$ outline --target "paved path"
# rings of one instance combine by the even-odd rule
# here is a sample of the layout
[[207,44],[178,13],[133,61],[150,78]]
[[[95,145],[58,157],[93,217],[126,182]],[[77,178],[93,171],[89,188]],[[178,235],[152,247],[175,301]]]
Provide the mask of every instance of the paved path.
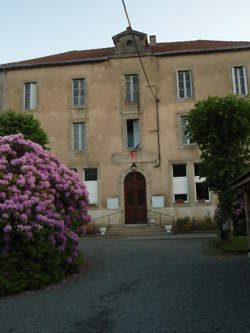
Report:
[[0,299],[0,333],[7,333],[11,332],[20,333],[131,333],[159,333],[163,332],[208,333],[224,332],[229,333],[245,333],[250,332],[250,264],[247,257],[239,257],[232,259],[218,258],[209,254],[205,250],[208,240],[204,239],[175,239],[169,240],[110,238],[94,238],[82,240],[81,247],[92,266],[89,271],[79,275],[51,289]]

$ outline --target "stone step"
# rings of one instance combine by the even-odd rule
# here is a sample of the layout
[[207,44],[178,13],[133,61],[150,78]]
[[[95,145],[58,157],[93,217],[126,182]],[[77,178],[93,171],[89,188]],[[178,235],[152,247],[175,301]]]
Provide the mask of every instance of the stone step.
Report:
[[128,225],[124,226],[113,226],[112,225],[110,229],[107,229],[106,234],[109,235],[115,235],[134,236],[153,235],[161,235],[166,232],[165,231],[164,227],[159,226],[139,225],[131,225],[127,226]]

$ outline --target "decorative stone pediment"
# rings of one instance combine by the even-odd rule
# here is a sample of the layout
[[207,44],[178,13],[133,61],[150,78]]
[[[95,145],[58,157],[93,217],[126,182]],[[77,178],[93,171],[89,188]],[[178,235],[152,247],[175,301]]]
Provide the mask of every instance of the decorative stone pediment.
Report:
[[129,27],[126,30],[112,37],[113,41],[115,45],[114,57],[126,57],[137,56],[137,53],[135,44],[135,42],[139,51],[140,55],[150,55],[153,53],[152,52],[148,46],[148,43],[147,34],[133,30]]
[[148,162],[153,163],[158,163],[158,156],[157,154],[152,152],[148,152],[136,151],[134,159],[131,159],[130,153],[129,152],[119,153],[114,153],[112,156],[112,162],[116,164],[121,164],[134,163],[132,162],[139,163],[144,163]]

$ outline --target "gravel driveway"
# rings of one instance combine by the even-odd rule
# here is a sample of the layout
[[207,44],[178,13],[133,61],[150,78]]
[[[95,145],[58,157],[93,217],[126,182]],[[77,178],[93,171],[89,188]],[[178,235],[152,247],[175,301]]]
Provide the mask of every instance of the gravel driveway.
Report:
[[182,332],[189,333],[200,332],[214,333],[218,332],[233,333],[245,333],[250,332],[250,263],[246,256],[224,259],[208,254],[205,249],[209,240],[203,239],[164,240],[121,238],[89,238],[81,241],[81,247],[90,265],[88,271],[74,277],[50,289],[0,299],[0,333],[103,333],[108,332],[141,333]]

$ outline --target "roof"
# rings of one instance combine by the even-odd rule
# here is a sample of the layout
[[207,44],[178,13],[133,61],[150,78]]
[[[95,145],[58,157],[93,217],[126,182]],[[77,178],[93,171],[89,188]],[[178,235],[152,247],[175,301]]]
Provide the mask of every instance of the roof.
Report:
[[[245,50],[250,48],[250,41],[225,41],[203,40],[196,40],[194,41],[171,42],[157,43],[154,45],[149,45],[147,46],[154,56],[168,56],[188,54],[221,52]],[[104,48],[88,50],[77,50],[28,60],[4,64],[0,66],[0,70],[16,69],[21,68],[30,67],[51,66],[58,65],[79,63],[105,61],[112,57],[115,49],[113,46],[108,48]]]
[[248,171],[244,173],[229,183],[233,190],[234,189],[250,187],[250,170],[248,170]]

